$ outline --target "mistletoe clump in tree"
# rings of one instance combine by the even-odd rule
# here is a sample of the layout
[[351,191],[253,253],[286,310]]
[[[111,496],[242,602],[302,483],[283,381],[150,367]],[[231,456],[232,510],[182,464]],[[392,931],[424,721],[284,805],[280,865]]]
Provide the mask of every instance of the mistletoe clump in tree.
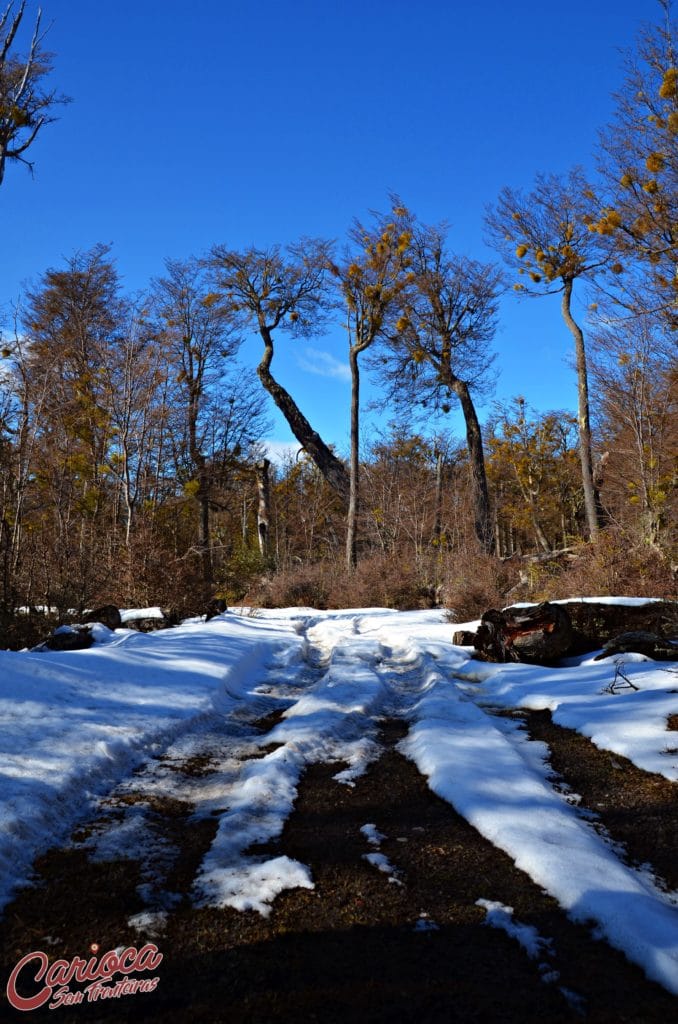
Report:
[[53,90],[45,87],[45,80],[53,68],[51,55],[42,49],[41,12],[37,15],[31,40],[27,54],[19,56],[11,52],[16,40],[25,11],[26,4],[23,0],[13,15],[14,2],[10,2],[0,18],[0,185],[3,181],[7,160],[20,161],[32,169],[32,165],[25,155],[43,127],[55,120],[52,112],[55,106],[67,101]]

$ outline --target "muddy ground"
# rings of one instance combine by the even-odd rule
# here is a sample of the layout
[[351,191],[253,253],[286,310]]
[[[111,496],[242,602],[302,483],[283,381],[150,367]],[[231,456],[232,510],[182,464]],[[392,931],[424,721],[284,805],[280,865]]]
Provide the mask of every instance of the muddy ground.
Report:
[[[382,722],[383,755],[352,788],[332,779],[342,765],[314,765],[303,776],[294,810],[280,839],[260,851],[286,854],[310,866],[316,888],[287,891],[276,899],[269,917],[230,910],[194,909],[189,897],[196,870],[213,837],[217,820],[189,821],[191,805],[159,800],[153,808],[159,832],[176,846],[177,854],[167,885],[185,896],[155,940],[163,955],[156,992],[101,1002],[21,1013],[10,1008],[3,991],[13,966],[30,950],[45,950],[51,959],[88,955],[93,942],[102,951],[145,941],[128,924],[129,917],[143,909],[137,890],[141,867],[133,861],[93,863],[78,845],[49,852],[36,863],[35,885],[20,892],[0,921],[1,1019],[39,1021],[290,1022],[417,1022],[589,1022],[663,1024],[678,1017],[678,1001],[583,926],[572,924],[550,897],[431,791],[415,767],[396,750],[405,728],[398,720]],[[548,743],[557,784],[570,787],[631,864],[648,864],[670,889],[678,889],[678,804],[675,786],[595,747],[581,736],[554,726],[547,712],[521,714],[532,737]],[[478,898],[513,906],[516,920],[535,927],[551,945],[534,961],[505,932],[488,927]],[[360,828],[373,822],[385,837],[380,848],[397,870],[395,882],[363,859],[371,849]],[[209,776],[210,765],[192,760],[176,767],[187,774]]]

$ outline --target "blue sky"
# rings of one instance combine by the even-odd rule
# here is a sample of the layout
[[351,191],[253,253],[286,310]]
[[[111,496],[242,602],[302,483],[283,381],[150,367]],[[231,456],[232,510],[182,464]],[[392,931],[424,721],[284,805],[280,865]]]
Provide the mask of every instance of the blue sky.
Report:
[[[138,291],[163,270],[163,260],[204,253],[214,242],[234,247],[292,242],[302,234],[342,239],[354,217],[385,207],[391,189],[425,222],[449,221],[452,248],[480,259],[495,259],[483,242],[483,214],[503,185],[529,187],[536,172],[566,171],[575,163],[591,168],[597,132],[613,115],[612,94],[623,81],[622,52],[633,47],[640,25],[660,18],[657,0],[571,0],[566,4],[457,0],[344,0],[262,0],[238,3],[226,0],[42,0],[44,22],[52,22],[46,45],[56,53],[53,83],[73,100],[33,147],[34,178],[18,165],[9,167],[1,192],[0,306],[6,309],[20,296],[22,286],[79,249],[110,242],[126,289]],[[503,303],[493,399],[505,400],[521,392],[537,409],[576,407],[574,376],[569,368],[570,338],[559,318],[558,297],[519,301],[509,294]],[[309,343],[280,341],[273,369],[324,438],[346,450],[349,400],[344,336],[339,329]],[[260,348],[254,339],[245,345],[242,358],[254,364]],[[284,421],[275,416],[274,439],[292,440]],[[460,417],[452,415],[449,426],[461,432]]]

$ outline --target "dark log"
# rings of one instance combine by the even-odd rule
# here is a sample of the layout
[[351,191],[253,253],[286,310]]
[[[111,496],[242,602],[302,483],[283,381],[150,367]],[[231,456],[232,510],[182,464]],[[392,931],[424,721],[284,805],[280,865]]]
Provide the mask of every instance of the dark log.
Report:
[[[593,652],[600,649],[606,643],[623,633],[645,631],[664,638],[678,638],[678,601],[664,600],[650,601],[639,604],[608,603],[593,601],[568,601],[565,605],[573,626],[573,639],[569,654],[573,655]],[[514,606],[504,609],[504,615],[524,614],[526,608]]]
[[615,654],[626,653],[640,653],[655,660],[678,661],[678,641],[671,640],[650,632],[639,630],[623,633],[605,643],[601,652],[593,660],[600,660]]
[[505,611],[489,610],[482,617],[480,626],[473,640],[476,656],[484,660],[496,662],[506,662],[515,661],[546,665],[555,663],[568,652],[572,643],[572,624],[567,611],[563,606],[545,602],[536,606]]
[[100,623],[112,630],[119,629],[122,625],[122,621],[119,609],[114,605],[110,604],[96,608],[87,614],[83,619],[83,623]]
[[460,646],[473,646],[475,641],[476,633],[472,631],[464,630],[453,633],[453,644]]
[[61,627],[43,642],[31,650],[38,652],[49,650],[54,651],[73,651],[89,649],[94,644],[94,638],[91,629],[87,626],[76,625],[69,627]]
[[227,603],[224,599],[218,598],[213,598],[208,605],[205,614],[205,622],[227,611],[228,607]]
[[639,652],[658,660],[678,660],[678,602],[662,600],[639,604],[607,603],[595,601],[569,601],[563,604],[545,602],[538,605],[512,606],[500,611],[492,609],[484,613],[478,631],[474,634],[463,631],[454,634],[453,643],[463,645],[474,645],[478,659],[498,662],[517,661],[539,664],[553,664],[566,655],[586,654],[603,649],[599,657],[606,657],[613,653]]
[[148,633],[163,630],[168,628],[172,625],[163,614],[163,618],[148,616],[150,617],[128,618],[125,622],[125,626],[130,629],[144,633]]

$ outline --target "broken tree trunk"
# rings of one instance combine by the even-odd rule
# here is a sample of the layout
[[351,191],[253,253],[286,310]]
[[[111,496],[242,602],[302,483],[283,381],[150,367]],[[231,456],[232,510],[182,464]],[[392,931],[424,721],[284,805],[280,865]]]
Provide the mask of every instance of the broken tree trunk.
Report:
[[[566,602],[566,607],[573,626],[573,640],[569,653],[574,655],[593,652],[600,649],[609,641],[625,633],[645,631],[667,638],[678,638],[678,602],[669,600],[651,600],[625,603],[617,601],[578,600]],[[509,607],[503,613],[525,612],[525,608]]]
[[614,653],[634,651],[645,654],[658,660],[673,660],[678,658],[678,601],[647,601],[630,603],[595,601],[569,601],[564,604],[543,603],[539,605],[509,607],[501,611],[489,610],[483,614],[478,632],[461,631],[454,634],[453,642],[465,646],[474,645],[479,659],[498,662],[522,661],[540,664],[552,664],[564,656],[590,653],[603,648],[602,658]]
[[291,396],[286,390],[273,376],[270,369],[274,352],[272,335],[269,327],[261,326],[260,332],[265,344],[264,354],[257,368],[257,374],[263,386],[284,416],[292,432],[334,492],[338,495],[344,505],[348,507],[349,493],[349,475],[344,464],[325,443],[320,436],[312,427]]
[[[539,664],[550,664],[560,659],[570,648],[572,641],[572,625],[569,615],[563,606],[545,602],[539,605],[521,609],[502,611],[492,609],[483,614],[480,627],[471,640],[476,650],[476,656],[484,660],[496,662],[518,661]],[[454,642],[464,642],[461,638],[467,634],[455,634]]]

